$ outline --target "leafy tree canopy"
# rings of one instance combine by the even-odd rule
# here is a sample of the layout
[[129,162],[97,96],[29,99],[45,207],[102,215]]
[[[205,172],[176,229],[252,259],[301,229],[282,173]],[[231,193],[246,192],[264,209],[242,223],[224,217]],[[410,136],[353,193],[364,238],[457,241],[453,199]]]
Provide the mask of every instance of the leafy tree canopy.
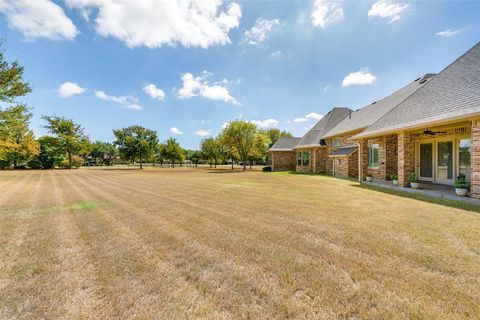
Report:
[[158,138],[156,132],[138,125],[134,125],[129,127],[113,131],[116,139],[113,143],[118,147],[119,151],[123,158],[133,162],[138,159],[140,163],[140,168],[143,168],[142,162],[148,157],[149,153],[154,152],[158,143]]

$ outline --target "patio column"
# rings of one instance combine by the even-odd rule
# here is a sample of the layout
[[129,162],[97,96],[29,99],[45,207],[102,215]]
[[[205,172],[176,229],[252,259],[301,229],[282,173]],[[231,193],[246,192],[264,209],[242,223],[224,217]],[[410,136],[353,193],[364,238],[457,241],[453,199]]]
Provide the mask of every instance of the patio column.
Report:
[[475,198],[480,198],[480,120],[473,120],[471,130],[471,178],[470,176],[471,184],[471,196]]
[[360,183],[364,180],[367,173],[368,155],[368,148],[367,139],[361,139],[359,140],[358,141],[358,147],[359,145],[358,155],[359,159],[358,160],[358,177]]
[[274,158],[275,160],[275,153],[273,150],[271,153],[271,171],[274,171],[275,169]]
[[399,186],[404,187],[408,186],[409,182],[409,177],[410,173],[415,171],[414,146],[410,135],[406,132],[402,132],[398,134],[398,180]]

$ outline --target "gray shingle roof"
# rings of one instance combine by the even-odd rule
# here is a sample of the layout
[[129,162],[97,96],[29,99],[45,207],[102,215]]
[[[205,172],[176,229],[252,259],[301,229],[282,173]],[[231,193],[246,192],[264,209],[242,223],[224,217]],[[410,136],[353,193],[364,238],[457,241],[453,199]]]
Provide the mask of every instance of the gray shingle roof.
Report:
[[348,108],[343,108],[335,107],[320,120],[306,133],[298,144],[296,148],[320,146],[320,140],[323,138],[324,134],[330,130],[337,125],[337,124],[348,116],[351,110]]
[[324,138],[331,137],[353,131],[365,128],[371,125],[423,86],[427,82],[429,82],[434,75],[432,74],[427,74],[420,78],[419,78],[384,98],[369,105],[352,112],[351,115],[343,120],[331,130],[324,135]]
[[428,124],[462,117],[480,113],[480,43],[478,43],[472,48],[429,81],[421,88],[361,133],[356,137],[371,136],[381,134]]
[[302,138],[298,137],[282,137],[268,150],[271,151],[292,151],[296,147],[298,143]]
[[351,146],[347,147],[344,147],[332,150],[330,154],[330,156],[334,157],[341,156],[347,156],[351,154],[357,150],[359,148],[356,146]]

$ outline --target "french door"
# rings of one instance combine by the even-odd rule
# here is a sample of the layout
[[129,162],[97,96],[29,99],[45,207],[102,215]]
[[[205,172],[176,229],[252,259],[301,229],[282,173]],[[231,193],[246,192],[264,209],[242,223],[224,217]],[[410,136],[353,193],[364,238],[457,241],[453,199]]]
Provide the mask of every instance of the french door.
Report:
[[418,154],[417,161],[417,173],[420,180],[426,181],[430,181],[443,184],[452,184],[455,173],[454,167],[455,165],[454,140],[439,140],[435,141],[419,142],[417,150]]
[[433,142],[427,143],[419,143],[419,171],[418,175],[421,180],[432,181],[434,177],[433,174],[434,155],[433,150]]

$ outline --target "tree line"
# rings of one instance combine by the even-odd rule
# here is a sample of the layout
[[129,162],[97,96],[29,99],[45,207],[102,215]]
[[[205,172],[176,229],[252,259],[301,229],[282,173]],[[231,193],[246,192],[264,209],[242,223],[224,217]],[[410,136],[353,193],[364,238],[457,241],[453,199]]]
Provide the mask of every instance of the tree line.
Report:
[[23,78],[24,69],[16,62],[10,63],[5,60],[4,53],[0,51],[0,122],[0,168],[18,168],[49,169],[57,167],[70,168],[79,168],[87,159],[101,159],[102,164],[110,165],[119,160],[138,164],[142,169],[144,163],[163,164],[167,161],[173,168],[177,164],[181,165],[187,160],[196,165],[201,161],[206,161],[212,166],[229,161],[233,167],[235,161],[241,163],[245,171],[247,165],[257,161],[265,161],[267,149],[283,136],[292,136],[287,132],[276,129],[262,130],[252,123],[244,120],[236,120],[229,123],[218,136],[202,140],[199,150],[184,150],[175,138],[170,138],[161,143],[155,131],[138,125],[134,125],[113,131],[115,139],[112,143],[99,141],[91,142],[80,124],[71,119],[57,116],[41,116],[48,134],[37,139],[30,127],[32,116],[32,108],[16,100],[31,92],[31,87]]

